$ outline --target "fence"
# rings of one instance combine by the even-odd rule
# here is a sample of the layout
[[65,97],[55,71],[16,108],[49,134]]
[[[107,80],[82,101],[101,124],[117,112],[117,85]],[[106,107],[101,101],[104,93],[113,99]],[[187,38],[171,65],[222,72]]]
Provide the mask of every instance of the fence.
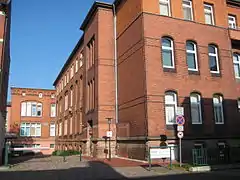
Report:
[[206,165],[223,164],[236,163],[240,162],[240,147],[230,147],[228,148],[222,148],[224,149],[216,148],[211,148],[207,149],[205,148],[197,149],[193,149],[192,152],[192,164],[196,166]]

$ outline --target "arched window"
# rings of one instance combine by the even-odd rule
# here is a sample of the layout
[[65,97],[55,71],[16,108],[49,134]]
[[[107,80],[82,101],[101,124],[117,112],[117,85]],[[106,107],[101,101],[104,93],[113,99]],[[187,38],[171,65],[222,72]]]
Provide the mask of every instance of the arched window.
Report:
[[224,120],[223,105],[223,97],[220,95],[215,95],[213,96],[213,100],[214,112],[215,124],[224,124]]
[[209,60],[210,72],[213,73],[219,73],[219,67],[218,50],[216,46],[214,45],[209,45],[208,48]]
[[163,37],[162,40],[162,57],[163,67],[168,68],[174,68],[175,66],[174,59],[173,44],[173,40],[167,37]]
[[197,47],[195,43],[191,41],[187,41],[186,45],[187,61],[188,66],[188,70],[193,71],[198,71],[197,53]]
[[201,104],[201,97],[200,95],[196,93],[192,93],[190,96],[191,110],[191,114],[192,124],[202,124],[202,119]]
[[236,53],[234,53],[233,56],[233,60],[234,68],[235,76],[236,78],[240,78],[240,55]]
[[21,105],[21,116],[36,117],[41,117],[42,115],[42,103],[32,102],[22,102]]
[[177,96],[175,92],[166,92],[165,95],[165,110],[166,120],[166,124],[175,124],[176,121],[175,120],[176,115],[177,101]]

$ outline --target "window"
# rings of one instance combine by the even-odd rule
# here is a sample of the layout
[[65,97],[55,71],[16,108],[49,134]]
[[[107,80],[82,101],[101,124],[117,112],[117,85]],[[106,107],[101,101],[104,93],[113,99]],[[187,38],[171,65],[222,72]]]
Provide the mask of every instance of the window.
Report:
[[66,119],[64,122],[64,135],[67,135],[67,130],[68,126],[67,121]]
[[192,1],[190,0],[183,0],[183,5],[182,3],[183,9],[183,15],[185,20],[191,20],[189,21],[193,20],[193,14],[192,5]]
[[231,15],[228,15],[228,18],[229,28],[236,29],[237,28],[236,21],[236,17]]
[[197,53],[197,48],[196,44],[190,41],[187,41],[186,47],[187,57],[188,70],[193,71],[198,71]]
[[200,95],[196,93],[192,93],[190,97],[191,108],[191,112],[192,124],[202,124],[202,120],[201,105],[201,97]]
[[62,136],[62,130],[63,126],[62,125],[62,121],[59,125],[59,136]]
[[33,102],[22,102],[21,105],[21,116],[24,117],[22,116],[35,117],[41,117],[42,115],[42,105],[41,103]]
[[176,115],[177,101],[177,97],[176,93],[172,92],[167,92],[165,95],[165,106],[166,120],[166,124],[175,124],[176,121],[175,120]]
[[67,82],[67,75],[65,75],[64,78],[64,88],[66,86]]
[[235,77],[239,79],[240,79],[240,55],[235,53],[233,55],[233,61],[234,67]]
[[73,87],[71,87],[70,94],[70,107],[74,106],[73,105]]
[[80,55],[79,68],[83,66],[83,53],[80,54]]
[[70,123],[70,134],[72,134],[73,130],[73,118],[71,116],[70,121],[69,125]]
[[160,6],[160,15],[169,16],[171,16],[170,5],[170,0],[159,0]]
[[95,62],[95,41],[94,36],[90,41],[87,46],[87,53],[88,67],[89,68],[93,66]]
[[42,98],[43,96],[43,94],[41,93],[39,93],[39,98]]
[[[55,98],[55,94],[51,94],[51,99],[54,99]],[[57,88],[57,90],[58,90],[58,89]]]
[[59,130],[58,126],[59,128],[58,124],[56,124],[55,133],[56,136],[60,135],[59,134]]
[[75,69],[76,74],[78,71],[78,60],[76,60]]
[[69,109],[68,108],[68,94],[66,94],[65,97],[65,110]]
[[55,123],[51,123],[50,126],[50,136],[53,137],[55,136]]
[[162,55],[163,67],[168,68],[174,68],[175,64],[174,65],[174,60],[173,45],[173,41],[169,38],[163,37],[162,40]]
[[208,4],[204,4],[204,8],[205,18],[205,23],[207,24],[214,25],[214,19],[213,10],[213,6]]
[[237,103],[238,108],[238,112],[240,112],[240,98],[238,98]]
[[202,143],[195,143],[194,146],[195,149],[203,149],[204,148],[204,144]]
[[219,73],[219,68],[218,55],[218,51],[217,47],[213,45],[209,45],[208,47],[209,55],[209,64],[211,73]]
[[219,95],[214,95],[213,100],[214,109],[214,113],[215,123],[218,124],[224,124],[223,108],[223,97]]
[[73,78],[74,70],[74,65],[71,66],[70,75],[71,80]]
[[41,135],[41,124],[39,123],[21,123],[20,130],[20,136],[27,136],[40,137]]
[[50,144],[50,148],[53,149],[55,148],[55,144]]
[[56,117],[56,104],[51,104],[51,117]]

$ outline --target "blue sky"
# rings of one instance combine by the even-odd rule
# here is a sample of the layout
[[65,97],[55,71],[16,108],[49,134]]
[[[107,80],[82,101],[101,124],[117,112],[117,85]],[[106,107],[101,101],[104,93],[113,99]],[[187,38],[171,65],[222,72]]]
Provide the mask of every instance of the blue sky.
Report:
[[[94,0],[50,0],[46,1],[38,0],[12,0],[11,44],[11,62],[9,86],[20,87],[43,88],[53,88],[53,83],[72,50],[79,39],[82,33],[79,28]],[[114,0],[102,0],[105,2],[111,2]]]

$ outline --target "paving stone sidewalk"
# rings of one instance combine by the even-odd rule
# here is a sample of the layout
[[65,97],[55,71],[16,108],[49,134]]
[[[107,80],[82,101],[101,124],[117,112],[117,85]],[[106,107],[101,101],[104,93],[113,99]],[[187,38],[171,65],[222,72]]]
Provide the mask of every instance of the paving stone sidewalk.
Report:
[[[61,180],[70,179],[68,180],[83,179],[125,179],[141,177],[153,177],[161,175],[165,175],[171,173],[173,174],[177,172],[171,171],[161,167],[154,167],[151,172],[147,170],[146,166],[136,166],[122,167],[124,166],[117,167],[113,167],[105,162],[96,160],[92,161],[83,159],[80,163],[79,156],[66,157],[66,162],[63,161],[63,157],[57,157],[51,156],[49,157],[36,157],[14,165],[9,170],[0,171],[0,177],[4,179],[5,178],[11,180],[18,180],[21,175],[21,179],[28,180],[32,179],[39,180]],[[129,163],[132,165],[135,163]],[[117,160],[114,162],[118,162]]]

